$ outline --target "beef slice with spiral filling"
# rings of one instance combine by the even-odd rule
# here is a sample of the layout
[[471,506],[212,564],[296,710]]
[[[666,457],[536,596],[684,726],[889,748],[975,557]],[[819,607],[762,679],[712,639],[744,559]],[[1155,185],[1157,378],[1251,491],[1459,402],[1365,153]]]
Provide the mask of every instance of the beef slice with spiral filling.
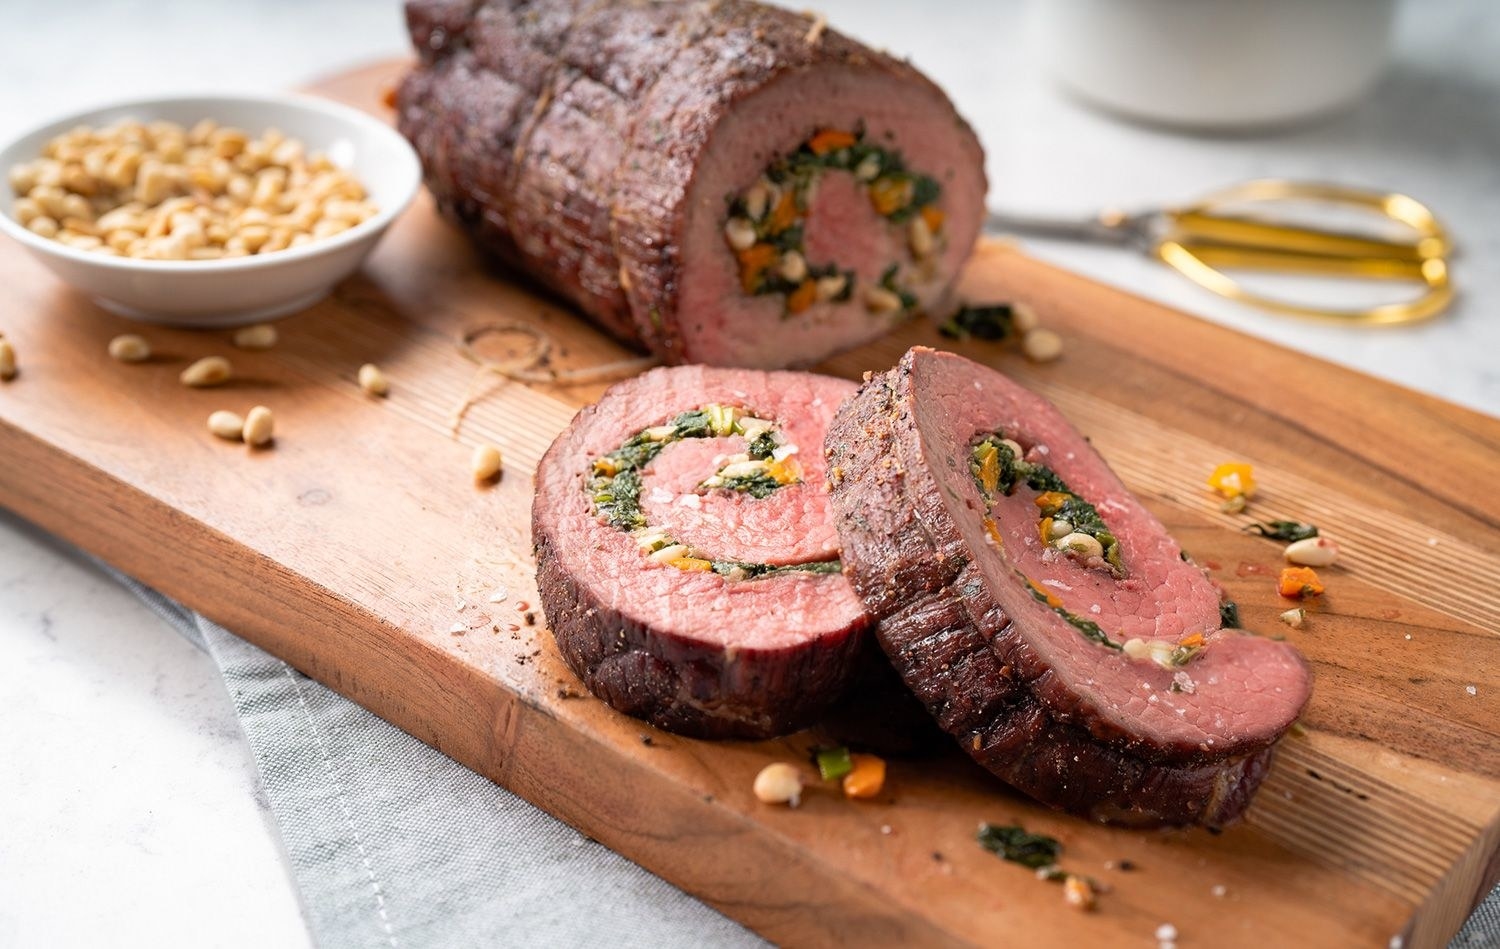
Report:
[[[1097,820],[1138,826],[1228,823],[1242,814],[1267,770],[1273,744],[1294,721],[1310,695],[1309,670],[1292,646],[1220,627],[1218,588],[1201,570],[1182,558],[1180,548],[1053,405],[998,373],[956,355],[916,347],[893,370],[872,377],[840,411],[827,436],[833,503],[847,573],[876,622],[876,637],[904,680],[937,720],[978,762],[1019,790],[1047,804]],[[994,431],[1021,444],[1026,461],[1046,464],[1077,494],[1094,505],[1121,546],[1123,575],[1059,554],[1039,538],[1036,491],[1022,483],[1009,496],[997,492],[991,508],[969,465],[975,440]],[[1167,668],[1093,642],[1034,594],[1029,581],[1074,615],[1092,621],[1118,644],[1130,638],[1170,643],[1201,632],[1207,645],[1183,666]]]
[[803,373],[679,367],[658,369],[614,386],[594,405],[582,410],[546,453],[538,470],[532,522],[542,606],[561,653],[591,692],[620,711],[674,732],[709,738],[761,738],[793,731],[810,723],[841,698],[859,665],[869,620],[843,574],[787,571],[754,579],[739,579],[652,562],[632,534],[607,522],[596,509],[591,483],[593,463],[644,429],[669,423],[680,414],[712,403],[740,408],[777,423],[785,445],[797,447],[802,479],[758,498],[744,492],[701,487],[727,457],[747,451],[742,434],[670,441],[641,471],[640,508],[648,523],[710,560],[787,566],[837,559],[838,543],[830,512],[822,450],[824,432],[840,402],[856,388],[847,381]]
[[[882,334],[913,311],[942,308],[979,231],[985,185],[982,149],[943,92],[909,65],[829,30],[811,37],[809,17],[743,0],[713,3],[624,0],[413,0],[407,6],[409,28],[422,59],[398,93],[398,125],[416,146],[437,204],[488,249],[544,284],[614,334],[670,361],[771,368],[807,364]],[[750,295],[741,288],[736,258],[723,237],[730,198],[752,185],[769,165],[824,129],[862,129],[868,139],[900,152],[909,168],[939,182],[944,238],[914,286],[915,308],[892,313],[871,311],[860,292],[789,314],[782,294]],[[852,178],[848,171],[825,171],[828,194],[813,201],[806,221],[812,261],[856,273],[859,291],[875,286],[888,266],[917,267],[902,226],[879,217],[865,201],[839,200]]]

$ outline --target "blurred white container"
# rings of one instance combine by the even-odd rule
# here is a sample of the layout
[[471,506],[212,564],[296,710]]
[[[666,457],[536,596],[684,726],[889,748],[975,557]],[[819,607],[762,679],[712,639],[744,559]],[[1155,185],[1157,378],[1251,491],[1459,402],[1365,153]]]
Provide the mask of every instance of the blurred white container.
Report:
[[1142,121],[1209,130],[1228,130],[1288,124],[1335,110],[1356,100],[1374,84],[1388,59],[1397,0],[1036,0],[1031,7],[1043,62],[1065,88],[1090,104]]

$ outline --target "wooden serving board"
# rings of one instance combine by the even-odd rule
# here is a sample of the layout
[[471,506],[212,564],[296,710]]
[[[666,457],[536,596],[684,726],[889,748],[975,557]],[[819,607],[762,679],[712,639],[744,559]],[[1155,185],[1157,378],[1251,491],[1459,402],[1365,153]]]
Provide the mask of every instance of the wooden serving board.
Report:
[[[756,803],[752,776],[772,759],[803,760],[812,738],[716,745],[658,733],[583,695],[542,625],[523,620],[536,604],[528,527],[532,472],[547,444],[599,390],[486,382],[455,439],[450,422],[474,375],[455,345],[464,330],[503,319],[537,325],[560,343],[559,366],[596,366],[627,354],[584,322],[483,266],[464,238],[438,219],[424,195],[394,228],[363,272],[326,301],[281,324],[282,343],[264,354],[233,350],[225,334],[146,329],[159,355],[138,367],[110,361],[105,343],[130,327],[59,283],[14,245],[0,247],[4,331],[20,353],[22,375],[0,388],[0,503],[151,584],[776,941],[798,945],[1151,945],[1158,924],[1174,923],[1183,946],[1384,946],[1398,933],[1409,947],[1443,945],[1500,873],[1500,422],[1225,330],[1055,269],[995,243],[980,249],[962,286],[969,300],[1027,300],[1067,341],[1063,360],[1037,367],[990,343],[956,346],[1053,398],[1198,559],[1213,566],[1254,631],[1287,636],[1311,660],[1317,680],[1303,735],[1288,737],[1246,823],[1226,831],[1136,832],[1099,827],[1037,807],[1002,788],[955,751],[930,760],[895,760],[880,799],[858,803],[817,787],[795,811]],[[1249,459],[1263,488],[1252,515],[1315,521],[1345,547],[1326,594],[1302,630],[1277,623],[1279,545],[1242,534],[1202,486],[1213,464]],[[1094,913],[1066,906],[1059,890],[979,849],[973,835],[979,821],[1019,823],[1062,840],[1065,866],[1110,885]],[[209,436],[206,415],[262,402],[275,410],[275,448],[256,452]],[[849,377],[891,365],[910,344],[949,345],[924,322],[821,367]],[[373,111],[399,63],[330,80],[319,90]],[[176,379],[190,358],[227,354],[238,374],[225,388],[188,391]],[[502,445],[508,462],[499,485],[476,489],[467,470],[472,445],[484,439]],[[362,362],[380,363],[394,382],[389,400],[367,398],[353,380]]]

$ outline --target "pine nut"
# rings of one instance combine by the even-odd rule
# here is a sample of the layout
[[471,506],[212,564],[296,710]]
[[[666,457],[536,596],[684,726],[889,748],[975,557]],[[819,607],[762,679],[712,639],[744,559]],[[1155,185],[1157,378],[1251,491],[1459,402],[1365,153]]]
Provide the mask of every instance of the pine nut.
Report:
[[26,225],[29,230],[38,235],[45,238],[56,238],[60,229],[57,220],[48,215],[41,215],[32,218]]
[[1129,638],[1123,644],[1123,654],[1132,659],[1144,659],[1150,656],[1151,652],[1150,644],[1144,640],[1139,638]]
[[1055,541],[1053,545],[1056,549],[1066,551],[1086,560],[1095,557],[1103,557],[1103,546],[1095,537],[1079,532],[1075,532],[1066,535]]
[[1056,332],[1043,328],[1036,328],[1025,334],[1022,341],[1022,349],[1025,356],[1035,362],[1050,362],[1060,357],[1063,349],[1062,339]]
[[820,301],[830,301],[845,293],[847,286],[847,277],[842,274],[834,274],[818,278],[816,285],[816,294]]
[[862,182],[873,181],[879,174],[881,169],[880,160],[877,155],[869,155],[856,166],[853,173],[855,178]]
[[748,219],[737,217],[731,217],[725,224],[725,235],[731,247],[737,251],[747,250],[756,243],[757,237],[754,226]]
[[802,254],[794,250],[783,254],[780,260],[779,267],[780,276],[791,282],[799,284],[806,278],[808,271],[806,262]]
[[108,351],[111,357],[121,362],[128,363],[138,363],[143,362],[150,358],[151,350],[148,341],[137,334],[123,334],[112,338],[108,345]]
[[210,387],[219,385],[229,380],[232,374],[232,366],[228,360],[220,356],[209,356],[198,360],[183,370],[179,378],[183,385],[191,387]]
[[9,381],[15,378],[18,372],[15,349],[9,340],[0,337],[0,381]]
[[242,439],[246,421],[234,411],[220,410],[210,414],[207,424],[210,432],[214,435],[225,440],[238,441]]
[[1279,614],[1280,621],[1293,628],[1301,628],[1305,622],[1306,611],[1302,608],[1295,608]]
[[1017,333],[1023,336],[1037,329],[1039,320],[1034,308],[1023,302],[1015,302],[1010,305],[1012,326]]
[[924,258],[930,255],[934,248],[934,239],[931,229],[924,218],[920,215],[916,215],[911,219],[908,229],[908,243],[913,255],[919,258]]
[[799,805],[803,784],[800,774],[795,766],[784,762],[776,762],[763,767],[755,778],[753,785],[753,793],[760,802],[768,804],[781,804],[793,807]]
[[888,313],[902,310],[902,300],[898,294],[883,287],[867,287],[864,296],[867,309],[876,313]]
[[1319,567],[1332,565],[1338,559],[1339,547],[1330,539],[1321,535],[1296,541],[1285,548],[1284,555],[1287,561],[1296,565]]
[[475,482],[486,482],[496,479],[502,471],[503,463],[503,458],[499,448],[489,443],[484,443],[476,446],[471,459],[471,471]]
[[266,350],[272,348],[278,342],[279,334],[275,327],[269,324],[256,324],[249,326],[243,327],[235,331],[232,338],[233,344],[239,348],[249,350]]
[[22,226],[27,226],[31,220],[44,215],[44,210],[39,203],[27,196],[16,200],[13,206],[13,216]]
[[360,386],[366,393],[376,396],[386,396],[389,392],[389,383],[384,373],[374,364],[368,363],[361,366],[358,372],[358,381]]
[[274,418],[270,409],[265,406],[255,406],[247,413],[242,431],[242,437],[247,444],[253,447],[261,447],[269,443],[273,438]]
[[766,181],[760,180],[747,191],[744,196],[744,203],[747,214],[752,221],[759,221],[764,215],[770,205],[771,187]]

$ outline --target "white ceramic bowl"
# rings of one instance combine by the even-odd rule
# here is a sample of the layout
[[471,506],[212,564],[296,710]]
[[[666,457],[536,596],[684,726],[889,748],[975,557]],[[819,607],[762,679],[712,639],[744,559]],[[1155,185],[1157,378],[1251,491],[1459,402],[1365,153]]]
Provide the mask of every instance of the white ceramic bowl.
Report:
[[1213,131],[1277,127],[1328,113],[1356,100],[1374,84],[1388,59],[1397,0],[1033,0],[1032,8],[1042,58],[1063,86],[1086,102],[1134,120]]
[[[368,114],[320,99],[288,95],[245,96],[223,95],[129,101],[67,116],[23,135],[0,149],[0,230],[17,240],[55,274],[108,310],[134,319],[172,325],[206,327],[238,325],[283,316],[308,307],[328,294],[335,284],[358,268],[396,216],[407,206],[420,186],[421,172],[416,153],[396,130]],[[298,247],[260,255],[209,261],[140,260],[79,250],[30,232],[13,218],[16,197],[3,181],[10,167],[38,157],[46,141],[80,124],[100,128],[128,118],[142,121],[167,120],[189,127],[205,117],[256,135],[272,127],[326,155],[362,183],[379,212],[374,217],[339,234]]]

